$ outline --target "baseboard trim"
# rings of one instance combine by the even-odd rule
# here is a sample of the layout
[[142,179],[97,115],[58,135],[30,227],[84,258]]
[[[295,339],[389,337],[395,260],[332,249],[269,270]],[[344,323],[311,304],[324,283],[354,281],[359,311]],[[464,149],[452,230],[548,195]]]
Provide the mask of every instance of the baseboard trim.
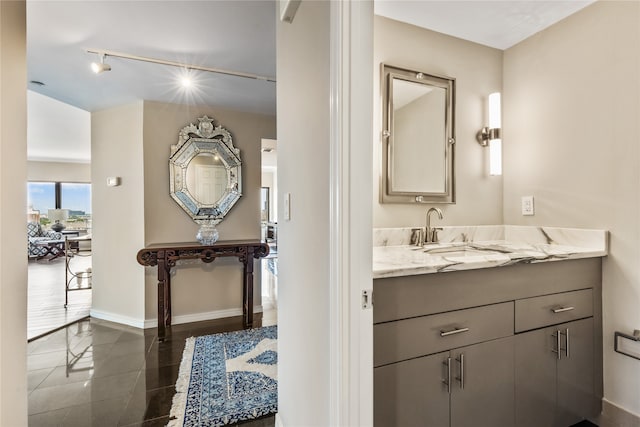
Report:
[[284,423],[282,420],[282,418],[279,413],[276,413],[275,416],[275,427],[284,427]]
[[[242,316],[243,313],[241,308],[235,308],[233,309],[228,309],[182,315],[174,316],[172,318],[172,324],[175,325],[210,320],[225,318],[230,317]],[[153,318],[144,320],[144,327],[145,329],[157,327],[157,318]],[[254,313],[259,313],[263,312],[263,306],[254,306]]]
[[611,402],[604,398],[602,400],[602,412],[598,424],[601,427],[635,427],[640,426],[640,414],[634,413]]
[[[92,309],[90,309],[90,316],[99,319],[122,324],[142,329],[147,329],[157,327],[157,318],[143,320],[108,312]],[[207,312],[173,316],[172,321],[173,325],[216,319],[239,316],[243,314],[240,308],[220,310]],[[263,312],[263,306],[254,306],[254,313],[259,313]]]
[[276,303],[274,299],[264,299],[263,297],[262,306],[263,310],[272,310],[277,308]]
[[126,325],[141,329],[143,329],[145,324],[143,320],[122,315],[114,313],[97,310],[92,308],[90,311],[90,316],[95,318],[112,322]]

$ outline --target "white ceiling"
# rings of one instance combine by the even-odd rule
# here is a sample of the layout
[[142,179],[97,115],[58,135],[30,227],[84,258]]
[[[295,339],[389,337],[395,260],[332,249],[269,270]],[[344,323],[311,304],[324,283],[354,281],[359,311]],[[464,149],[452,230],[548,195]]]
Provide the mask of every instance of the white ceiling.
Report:
[[486,1],[476,0],[420,1],[416,0],[375,0],[375,14],[463,39],[499,49],[504,50],[563,19],[594,2],[595,0],[517,0]]
[[28,123],[27,132],[29,161],[66,161],[88,163],[91,158],[90,136],[91,132],[90,123],[90,113],[74,106],[60,102],[51,98],[32,91],[27,91],[27,109]]
[[98,55],[86,53],[86,49],[111,50],[135,55],[267,76],[275,76],[275,33],[276,1],[85,1],[27,0],[27,31],[28,79],[46,83],[42,88],[30,84],[30,89],[88,111],[103,109],[141,99],[214,105],[266,114],[275,114],[275,83],[202,72],[194,73],[200,90],[188,93],[176,84],[183,70],[175,67],[109,57],[105,61],[112,66],[112,71],[97,75],[90,71],[89,65]]
[[[259,80],[253,80],[204,72],[195,73],[196,89],[188,93],[176,83],[182,75],[180,68],[110,57],[105,58],[113,70],[97,75],[90,72],[89,65],[98,55],[86,53],[86,49],[111,50],[129,54],[272,77],[276,77],[276,52],[275,29],[277,10],[276,0],[210,0],[190,1],[152,0],[130,1],[102,0],[81,1],[27,0],[27,49],[28,81],[41,81],[45,86],[29,85],[30,90],[89,112],[143,99],[186,104],[202,104],[237,110],[274,115],[276,110],[276,83]],[[504,49],[533,34],[587,5],[590,1],[431,1],[375,0],[375,10],[377,14],[494,47]],[[85,161],[90,141],[84,141],[85,148],[61,149],[76,137],[66,133],[73,126],[56,126],[76,119],[48,119],[42,116],[55,114],[66,108],[29,95],[29,158]]]

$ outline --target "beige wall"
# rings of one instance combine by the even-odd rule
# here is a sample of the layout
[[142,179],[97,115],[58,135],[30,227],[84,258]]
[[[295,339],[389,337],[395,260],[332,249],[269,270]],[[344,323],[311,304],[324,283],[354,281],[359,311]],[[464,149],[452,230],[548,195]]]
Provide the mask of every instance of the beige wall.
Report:
[[49,162],[41,161],[27,161],[27,178],[29,181],[58,182],[91,183],[91,165],[87,163]]
[[[192,107],[145,101],[144,109],[144,244],[156,243],[194,241],[198,227],[169,195],[169,162],[170,146],[177,143],[179,130],[206,114],[214,119],[215,123],[230,131],[235,146],[240,149],[242,164],[242,196],[223,221],[217,226],[221,240],[248,239],[260,239],[260,232],[261,138],[275,138],[275,117],[220,109],[213,107]],[[240,315],[242,304],[242,267],[236,258],[218,259],[213,264],[194,263],[177,268],[172,279],[172,311],[175,323],[208,318],[232,309]],[[146,288],[145,319],[157,319],[157,283],[156,268],[146,268],[145,280]],[[260,274],[256,264],[254,280],[255,305],[260,305]]]
[[25,1],[0,1],[0,236],[0,426],[27,426],[26,338],[27,284],[27,267],[25,227],[26,196],[25,191],[26,179],[26,24]]
[[455,158],[457,203],[453,205],[440,205],[444,213],[443,225],[498,224],[503,223],[502,210],[502,177],[488,175],[487,160],[487,151],[476,142],[475,136],[478,130],[487,124],[484,119],[486,99],[489,93],[502,90],[502,51],[483,46],[381,17],[374,16],[374,141],[374,162],[373,227],[384,227],[424,226],[426,211],[430,205],[388,204],[379,204],[379,181],[380,165],[381,105],[380,64],[385,63],[438,75],[445,75],[456,79],[456,149]]
[[[140,327],[154,326],[157,318],[157,271],[155,267],[144,268],[136,263],[136,253],[146,245],[156,243],[194,241],[198,227],[169,195],[169,162],[170,146],[177,143],[179,130],[206,114],[231,132],[235,146],[240,149],[243,164],[242,197],[218,227],[221,240],[260,238],[259,206],[260,170],[260,141],[262,137],[275,138],[275,117],[204,107],[198,107],[143,101],[92,114],[92,173],[94,181],[93,201],[94,295],[92,315]],[[213,264],[187,263],[175,269],[172,279],[172,299],[173,323],[178,323],[241,313],[241,297],[242,269],[238,259],[218,259]],[[107,176],[122,176],[122,186],[106,187]],[[255,282],[255,304],[259,305],[260,274],[256,267]]]
[[[91,316],[142,327],[144,318],[144,270],[136,261],[137,251],[144,246],[145,216],[144,196],[145,192],[143,170],[143,103],[139,102],[92,113],[91,143],[92,147],[92,201],[93,235],[92,244],[93,294]],[[113,176],[121,177],[121,186],[107,188],[106,179]]]
[[[628,333],[640,328],[640,271],[637,266],[640,255],[639,223],[640,213],[640,129],[640,2],[602,1],[593,5],[506,51],[504,57],[504,215],[506,224],[516,224],[600,228],[610,230],[610,254],[604,261],[603,279],[604,355],[604,393],[606,400],[640,415],[640,373],[638,361],[613,352],[613,334],[617,329]],[[520,196],[535,196],[535,217],[520,216]]]
[[[278,416],[284,426],[329,426],[329,381],[330,371],[329,324],[329,193],[329,121],[329,2],[303,2],[298,11],[292,24],[277,22],[278,168],[279,253],[278,290],[278,363],[286,368],[278,371]],[[291,194],[291,220],[285,220],[282,200],[285,193]],[[304,103],[299,102],[303,93]]]

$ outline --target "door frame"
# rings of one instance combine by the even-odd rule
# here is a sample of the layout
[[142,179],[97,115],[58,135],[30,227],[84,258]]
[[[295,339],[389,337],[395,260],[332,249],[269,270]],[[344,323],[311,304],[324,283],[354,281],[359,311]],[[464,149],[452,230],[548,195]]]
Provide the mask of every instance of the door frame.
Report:
[[373,1],[343,1],[330,3],[330,71],[331,75],[330,116],[330,366],[330,421],[333,426],[373,425],[373,314],[371,308],[363,309],[361,301],[363,291],[372,289],[372,263],[373,131]]

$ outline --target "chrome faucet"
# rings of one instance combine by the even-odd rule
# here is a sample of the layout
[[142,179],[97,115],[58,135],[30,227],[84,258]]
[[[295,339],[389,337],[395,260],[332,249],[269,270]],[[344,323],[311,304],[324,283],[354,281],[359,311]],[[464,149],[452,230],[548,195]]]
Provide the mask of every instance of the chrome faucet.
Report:
[[432,228],[430,224],[431,223],[430,218],[432,212],[436,212],[440,220],[444,219],[443,218],[443,213],[439,208],[433,207],[427,211],[426,218],[425,239],[425,243],[438,243],[438,237],[437,232],[443,228]]

